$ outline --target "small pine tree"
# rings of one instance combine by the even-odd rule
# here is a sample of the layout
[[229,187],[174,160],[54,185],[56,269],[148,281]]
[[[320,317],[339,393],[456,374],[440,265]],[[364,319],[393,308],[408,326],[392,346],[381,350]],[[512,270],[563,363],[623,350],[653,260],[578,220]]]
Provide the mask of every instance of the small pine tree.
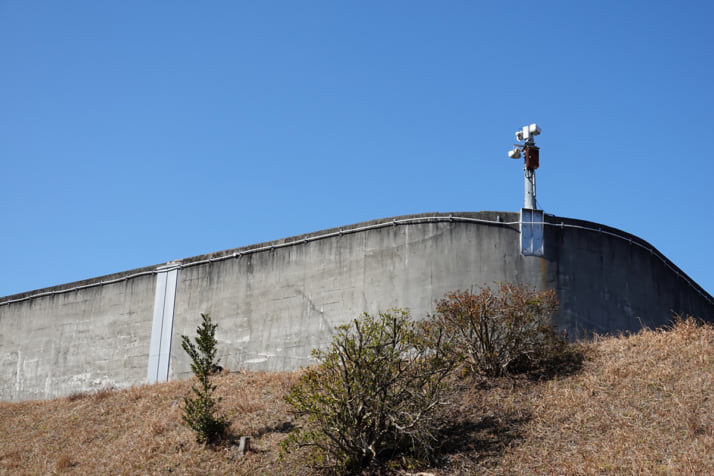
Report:
[[183,419],[186,424],[195,431],[198,443],[214,444],[224,437],[228,423],[225,417],[216,415],[213,394],[217,386],[210,381],[210,377],[220,369],[216,358],[217,344],[215,337],[215,330],[218,324],[213,324],[209,315],[201,313],[202,322],[198,327],[194,345],[188,337],[182,334],[182,347],[190,357],[192,361],[191,368],[198,381],[198,386],[192,385],[193,397],[184,397]]

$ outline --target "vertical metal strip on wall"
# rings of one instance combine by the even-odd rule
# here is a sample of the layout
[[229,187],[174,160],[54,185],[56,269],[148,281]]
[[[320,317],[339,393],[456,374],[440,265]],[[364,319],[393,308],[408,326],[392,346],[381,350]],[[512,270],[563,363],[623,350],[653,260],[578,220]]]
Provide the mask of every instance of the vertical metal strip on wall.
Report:
[[521,227],[521,253],[525,256],[544,256],[544,212],[541,210],[525,209],[524,207],[521,211],[520,229]]
[[173,322],[178,269],[174,268],[158,271],[157,276],[150,348],[147,378],[148,383],[164,382],[168,380]]

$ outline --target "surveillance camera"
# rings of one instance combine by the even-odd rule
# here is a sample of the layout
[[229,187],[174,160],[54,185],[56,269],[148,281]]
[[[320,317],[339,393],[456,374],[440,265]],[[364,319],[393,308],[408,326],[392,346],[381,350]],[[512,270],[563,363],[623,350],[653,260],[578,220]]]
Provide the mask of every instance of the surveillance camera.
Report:
[[530,134],[531,135],[536,136],[534,135],[539,135],[541,132],[541,128],[534,123],[527,127]]
[[508,152],[508,154],[509,158],[513,159],[517,159],[521,158],[521,150],[517,147],[514,148],[514,149]]
[[541,133],[541,128],[534,123],[528,126],[524,126],[521,130],[516,132],[516,137],[518,141],[527,140]]

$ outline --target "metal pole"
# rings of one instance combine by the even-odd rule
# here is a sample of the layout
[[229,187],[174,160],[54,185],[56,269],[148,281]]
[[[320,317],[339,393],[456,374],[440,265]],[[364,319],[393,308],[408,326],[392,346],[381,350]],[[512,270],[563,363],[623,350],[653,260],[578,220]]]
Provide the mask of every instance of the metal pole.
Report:
[[536,210],[535,189],[535,170],[527,169],[524,166],[525,176],[525,180],[526,190],[525,199],[523,203],[523,208],[526,208],[530,210]]
[[525,176],[525,189],[524,208],[528,209],[537,210],[536,199],[535,170],[526,168],[524,166]]
[[532,137],[527,139],[524,146],[525,160],[525,164],[524,168],[525,174],[525,189],[524,208],[533,210],[537,210],[536,199],[535,170],[538,166],[538,149],[535,145],[535,142]]

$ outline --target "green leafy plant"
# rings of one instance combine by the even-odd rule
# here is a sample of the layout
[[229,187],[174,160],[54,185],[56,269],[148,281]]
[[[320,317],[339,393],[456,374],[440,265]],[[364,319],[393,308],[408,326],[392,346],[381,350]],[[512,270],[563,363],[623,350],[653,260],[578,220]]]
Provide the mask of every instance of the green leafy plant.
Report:
[[298,413],[307,415],[306,427],[292,433],[285,446],[288,450],[292,445],[313,447],[314,462],[341,472],[355,472],[370,466],[374,467],[398,455],[410,461],[428,460],[435,451],[434,419],[440,406],[445,403],[446,387],[443,382],[452,366],[436,328],[412,320],[407,310],[398,309],[380,313],[375,317],[365,314],[348,325],[339,326],[331,344],[326,350],[314,350],[313,354],[320,364],[308,369],[286,398]]
[[216,401],[213,396],[217,386],[211,382],[211,376],[220,369],[216,358],[217,344],[215,337],[215,330],[218,324],[213,324],[209,315],[201,313],[202,321],[197,330],[197,335],[194,339],[195,345],[187,336],[182,335],[182,347],[192,360],[191,367],[193,373],[199,384],[192,386],[193,397],[184,397],[183,420],[196,434],[196,438],[199,443],[214,444],[224,438],[228,422],[224,416],[218,416],[215,409]]
[[455,359],[463,361],[467,370],[472,374],[488,377],[496,377],[518,370],[524,370],[564,351],[567,344],[565,335],[556,331],[550,317],[558,310],[558,301],[553,290],[539,291],[511,283],[501,283],[496,291],[487,286],[482,287],[479,292],[461,291],[450,292],[436,304],[436,313],[431,319],[448,337]]

